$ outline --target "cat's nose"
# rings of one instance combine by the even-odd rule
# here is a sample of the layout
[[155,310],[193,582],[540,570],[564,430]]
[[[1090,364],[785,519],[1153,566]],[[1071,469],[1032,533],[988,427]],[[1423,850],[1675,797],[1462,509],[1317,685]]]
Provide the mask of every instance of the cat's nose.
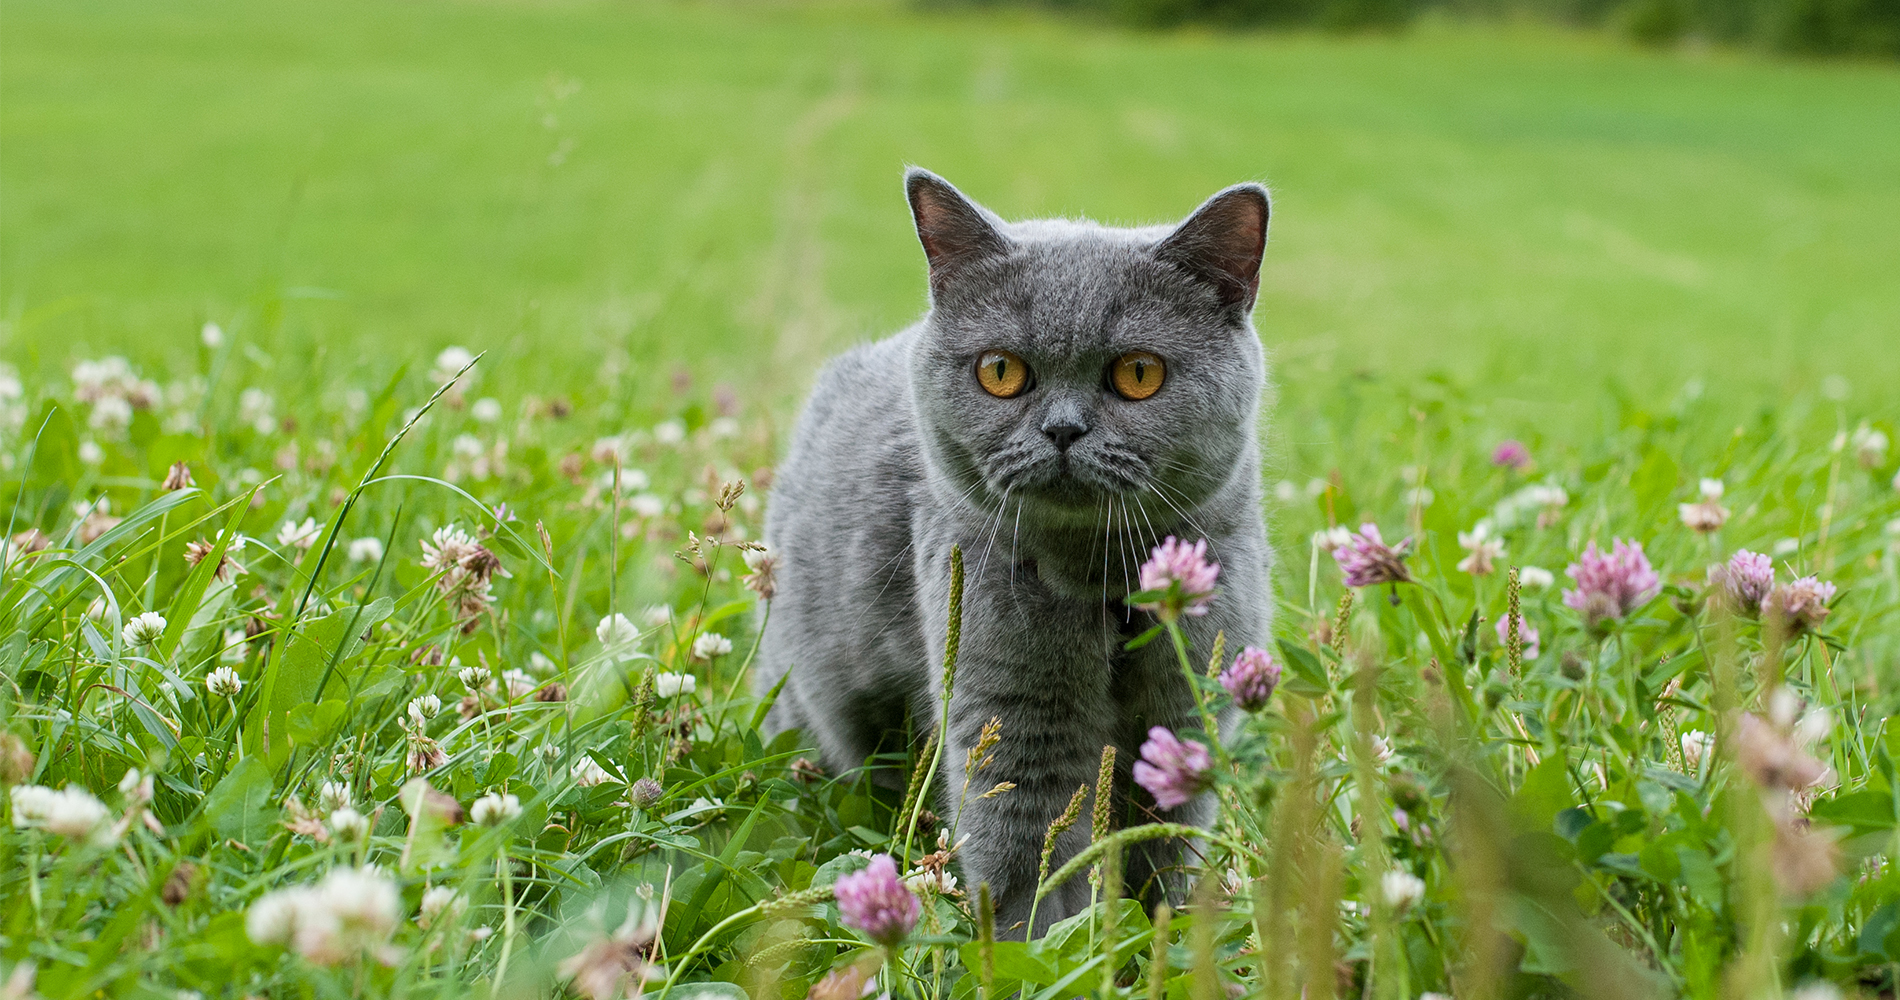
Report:
[[1041,429],[1057,447],[1059,451],[1066,452],[1073,443],[1088,432],[1089,428],[1086,423],[1072,417],[1054,418],[1044,423]]

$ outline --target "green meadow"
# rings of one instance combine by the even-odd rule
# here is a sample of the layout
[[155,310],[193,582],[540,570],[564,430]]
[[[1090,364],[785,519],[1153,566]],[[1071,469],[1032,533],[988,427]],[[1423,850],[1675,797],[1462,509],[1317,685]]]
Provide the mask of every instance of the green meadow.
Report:
[[[0,16],[0,650],[0,997],[834,1000],[1514,999],[1817,1000],[1893,996],[1900,972],[1900,466],[1900,68],[1689,47],[1656,50],[1538,25],[1426,19],[1401,34],[1137,32],[1027,11],[862,2],[9,0]],[[826,356],[920,316],[926,275],[899,183],[910,163],[930,167],[1003,215],[1167,222],[1237,179],[1268,182],[1276,198],[1256,322],[1275,364],[1266,443],[1275,635],[1267,648],[1196,648],[1169,634],[1202,712],[1165,745],[1119,748],[1220,805],[1207,831],[1160,824],[1147,793],[1082,786],[1069,807],[1086,852],[1048,858],[1039,885],[1088,878],[1092,905],[1029,942],[993,925],[985,888],[959,881],[956,795],[1012,792],[979,753],[928,767],[926,744],[829,774],[798,732],[766,736],[747,673],[775,593],[763,513],[792,412]],[[1121,858],[1142,841],[1195,835],[1177,894],[1120,882]],[[1130,600],[1162,635],[1184,602],[1233,599],[1166,588]]]

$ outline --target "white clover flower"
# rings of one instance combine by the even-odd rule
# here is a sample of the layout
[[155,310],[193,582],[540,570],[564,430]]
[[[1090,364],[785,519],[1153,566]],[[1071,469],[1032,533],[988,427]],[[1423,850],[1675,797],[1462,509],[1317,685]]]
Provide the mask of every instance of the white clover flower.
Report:
[[1797,538],[1784,538],[1774,542],[1771,551],[1775,557],[1780,558],[1795,554],[1801,549],[1801,541]]
[[595,630],[597,638],[608,651],[616,651],[630,648],[636,644],[640,637],[639,631],[628,618],[619,613],[614,613],[600,619]]
[[298,912],[302,904],[302,895],[309,893],[309,889],[297,888],[269,893],[262,897],[248,909],[246,916],[246,929],[248,937],[255,943],[261,945],[287,945],[296,929]]
[[913,872],[903,878],[904,885],[913,893],[921,895],[927,893],[948,894],[954,892],[958,887],[958,881],[955,875],[946,869],[930,870],[925,869]]
[[329,824],[336,837],[342,842],[353,843],[366,839],[370,831],[370,819],[351,806],[342,806],[329,815]]
[[671,623],[672,609],[665,605],[652,605],[642,611],[642,620],[650,628],[661,628]]
[[491,397],[485,397],[475,401],[471,407],[470,413],[475,420],[485,423],[493,423],[499,421],[503,415],[503,409],[501,404],[498,400]]
[[1822,980],[1816,980],[1803,985],[1789,994],[1791,1000],[1843,1000],[1843,995],[1840,989],[1833,983]]
[[514,700],[522,698],[533,692],[536,687],[534,680],[526,673],[518,669],[511,669],[503,672],[502,679],[507,691],[508,698]]
[[460,669],[457,673],[457,677],[466,689],[471,692],[478,691],[489,681],[490,673],[487,668],[480,666],[468,666]]
[[157,642],[162,636],[168,624],[166,619],[157,612],[145,612],[135,617],[126,623],[122,631],[122,638],[127,646],[142,646]]
[[469,459],[481,456],[485,451],[485,446],[481,440],[473,435],[467,434],[460,434],[451,441],[451,451],[454,456],[464,459]]
[[407,708],[407,713],[416,727],[421,728],[424,722],[438,714],[441,709],[441,699],[436,695],[431,693],[412,699]]
[[537,650],[530,653],[529,658],[529,670],[536,675],[545,676],[552,673],[557,669],[557,665],[551,658]]
[[1721,500],[1725,492],[1724,482],[1719,478],[1704,477],[1699,480],[1699,495],[1703,501],[1712,502]]
[[571,774],[577,785],[584,787],[591,787],[610,782],[619,783],[617,779],[590,756],[583,755],[572,765]]
[[14,812],[13,823],[16,828],[34,828],[43,829],[72,841],[89,841],[97,845],[109,844],[114,838],[107,824],[110,814],[106,807],[88,790],[70,785],[58,791],[36,785],[21,785],[12,788],[10,794]]
[[476,800],[470,808],[469,815],[473,822],[482,827],[496,827],[512,821],[522,813],[517,795],[490,793]]
[[650,519],[662,516],[666,510],[666,501],[659,496],[649,493],[639,493],[629,498],[625,501],[627,508],[639,517]]
[[[618,484],[622,492],[637,492],[647,489],[650,485],[650,478],[647,473],[637,468],[623,467],[618,470],[619,475]],[[611,491],[616,487],[615,470],[609,468],[598,477],[597,484],[602,491]]]
[[1457,564],[1458,570],[1474,576],[1486,576],[1495,572],[1496,563],[1506,558],[1506,550],[1502,539],[1496,536],[1489,521],[1480,519],[1471,532],[1457,532],[1457,539],[1460,546],[1471,553]]
[[103,448],[94,441],[89,438],[81,441],[78,446],[78,456],[84,464],[97,465],[103,462],[105,455]]
[[474,354],[466,348],[458,345],[452,345],[443,349],[436,357],[433,369],[430,373],[430,378],[439,384],[447,383],[459,372],[475,360]]
[[1322,552],[1330,553],[1341,546],[1349,543],[1353,537],[1353,533],[1343,525],[1317,531],[1312,535],[1311,544]]
[[229,699],[234,697],[242,690],[243,682],[235,670],[228,666],[221,666],[208,673],[205,683],[207,691],[212,695]]
[[1810,746],[1826,738],[1834,729],[1834,714],[1826,708],[1813,708],[1803,713],[1793,726],[1791,735],[1799,745]]
[[394,884],[376,868],[337,868],[315,886],[300,886],[271,892],[252,905],[246,917],[247,933],[255,943],[289,945],[307,960],[323,965],[335,965],[358,959],[387,940],[400,918],[401,898]]
[[1425,892],[1426,885],[1424,881],[1411,873],[1398,868],[1391,868],[1381,878],[1382,895],[1387,904],[1396,910],[1402,911],[1408,909],[1422,898]]
[[1890,443],[1887,434],[1864,423],[1856,429],[1851,438],[1851,442],[1858,462],[1866,469],[1877,469],[1885,464],[1886,453]]
[[443,885],[438,885],[427,889],[421,898],[417,920],[418,925],[426,930],[445,917],[452,921],[458,919],[466,909],[466,902],[453,888]]
[[253,387],[242,390],[239,397],[238,420],[251,426],[258,434],[270,434],[278,428],[274,414],[274,399],[270,394],[261,389]]
[[1549,570],[1540,567],[1527,565],[1519,568],[1519,579],[1521,587],[1537,590],[1548,588],[1555,583],[1555,575]]
[[242,628],[223,631],[220,660],[227,662],[241,662],[245,654],[245,648],[248,637]]
[[317,797],[319,808],[327,813],[353,805],[353,795],[347,783],[327,779],[321,784]]
[[671,446],[681,444],[686,438],[686,428],[684,422],[677,417],[663,422],[655,426],[651,432],[654,440],[659,444]]
[[293,546],[300,550],[308,550],[317,540],[320,531],[313,518],[307,517],[300,523],[287,519],[279,528],[276,534],[276,540],[280,546]]
[[683,693],[690,694],[696,692],[696,678],[693,674],[661,671],[654,675],[655,692],[658,697],[671,698]]
[[1681,735],[1680,742],[1686,770],[1690,772],[1699,772],[1702,762],[1713,752],[1714,738],[1712,734],[1699,730],[1691,730]]
[[200,341],[207,348],[215,350],[223,345],[225,337],[222,328],[216,322],[205,322],[201,328],[200,335]]
[[713,420],[708,424],[707,429],[710,436],[716,439],[725,439],[738,436],[741,430],[740,422],[736,419],[731,417],[720,417]]
[[129,426],[133,416],[133,406],[121,396],[106,396],[95,402],[88,423],[92,429],[115,435]]
[[692,648],[692,658],[703,662],[708,662],[718,657],[729,654],[733,648],[731,641],[722,634],[715,632],[707,632],[695,639]]
[[351,540],[347,547],[347,558],[351,563],[379,562],[383,559],[385,552],[384,544],[380,538],[373,536],[367,536]]

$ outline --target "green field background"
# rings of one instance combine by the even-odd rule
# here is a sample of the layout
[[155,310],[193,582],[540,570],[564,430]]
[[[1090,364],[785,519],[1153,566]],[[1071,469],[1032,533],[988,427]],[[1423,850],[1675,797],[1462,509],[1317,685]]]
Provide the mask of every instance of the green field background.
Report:
[[1082,215],[1108,222],[1171,220],[1233,180],[1263,179],[1277,195],[1257,325],[1278,361],[1283,405],[1322,408],[1343,377],[1439,374],[1555,427],[1613,396],[1673,393],[1693,377],[1738,406],[1778,400],[1843,375],[1857,408],[1892,408],[1900,394],[1900,74],[1892,65],[1780,61],[1719,51],[1646,52],[1606,38],[1527,27],[1427,23],[1401,36],[1139,33],[1025,14],[927,13],[886,5],[311,0],[297,3],[12,1],[0,36],[0,287],[5,354],[32,379],[62,379],[73,358],[121,352],[158,371],[188,367],[198,324],[215,319],[245,340],[246,380],[271,380],[284,395],[370,381],[454,342],[495,351],[484,376],[509,391],[590,394],[604,380],[667,376],[680,365],[778,409],[790,405],[827,352],[893,330],[923,310],[923,271],[899,188],[903,164],[928,165],[1007,216]]

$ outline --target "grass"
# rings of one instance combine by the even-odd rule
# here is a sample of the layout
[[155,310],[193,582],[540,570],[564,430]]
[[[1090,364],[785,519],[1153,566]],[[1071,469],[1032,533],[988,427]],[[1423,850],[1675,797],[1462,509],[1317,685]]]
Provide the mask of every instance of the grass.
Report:
[[[1891,996],[1900,949],[1895,708],[1900,546],[1893,333],[1898,74],[1890,67],[1780,63],[1720,53],[1655,54],[1529,28],[1428,26],[1402,37],[1131,35],[1038,18],[918,14],[882,7],[325,2],[294,7],[13,3],[0,47],[0,284],[17,393],[0,380],[0,494],[13,526],[0,581],[0,777],[77,791],[56,808],[12,790],[0,847],[0,964],[47,996],[532,996],[614,992],[613,972],[656,966],[649,993],[798,998],[836,969],[831,996],[857,996],[855,975],[903,996],[1373,996],[1778,996],[1819,986]],[[904,945],[881,950],[846,923],[829,887],[880,850],[916,866],[937,845],[921,807],[855,773],[814,774],[795,735],[763,741],[744,679],[758,597],[742,581],[787,412],[825,354],[919,312],[922,270],[895,187],[903,161],[934,166],[1004,213],[1166,219],[1235,177],[1264,177],[1279,195],[1259,320],[1279,366],[1269,432],[1280,690],[1220,745],[1207,879],[1166,919],[1117,895],[1116,852],[1156,830],[1132,815],[1052,877],[1093,877],[1100,905],[1035,943],[988,941],[976,888],[923,893],[923,920]],[[1660,589],[1621,616],[1592,623],[1562,601],[1563,568],[1613,537],[1644,542]],[[1839,587],[1823,621],[1735,612],[1707,571],[1742,548],[1773,555],[1780,584],[1813,573]],[[1370,521],[1411,540],[1410,583],[1348,589],[1313,533]],[[1510,607],[1505,565],[1557,572],[1517,598],[1541,648],[1517,658],[1491,627]],[[1681,522],[1702,477],[1720,477],[1731,518],[1710,536]],[[1507,547],[1494,574],[1467,573],[1458,536],[1488,518]],[[75,362],[127,355],[127,376],[80,394]],[[184,548],[243,535],[239,576]],[[452,381],[438,350],[451,343],[491,352]],[[1528,441],[1530,469],[1489,460],[1502,437]],[[1810,755],[1834,773],[1819,785],[1781,788]],[[264,917],[278,904],[306,920],[288,937]],[[125,631],[144,612],[166,619],[156,637]],[[234,696],[206,686],[221,666],[243,682]],[[196,486],[160,486],[182,461]],[[425,807],[420,780],[457,803]]]

